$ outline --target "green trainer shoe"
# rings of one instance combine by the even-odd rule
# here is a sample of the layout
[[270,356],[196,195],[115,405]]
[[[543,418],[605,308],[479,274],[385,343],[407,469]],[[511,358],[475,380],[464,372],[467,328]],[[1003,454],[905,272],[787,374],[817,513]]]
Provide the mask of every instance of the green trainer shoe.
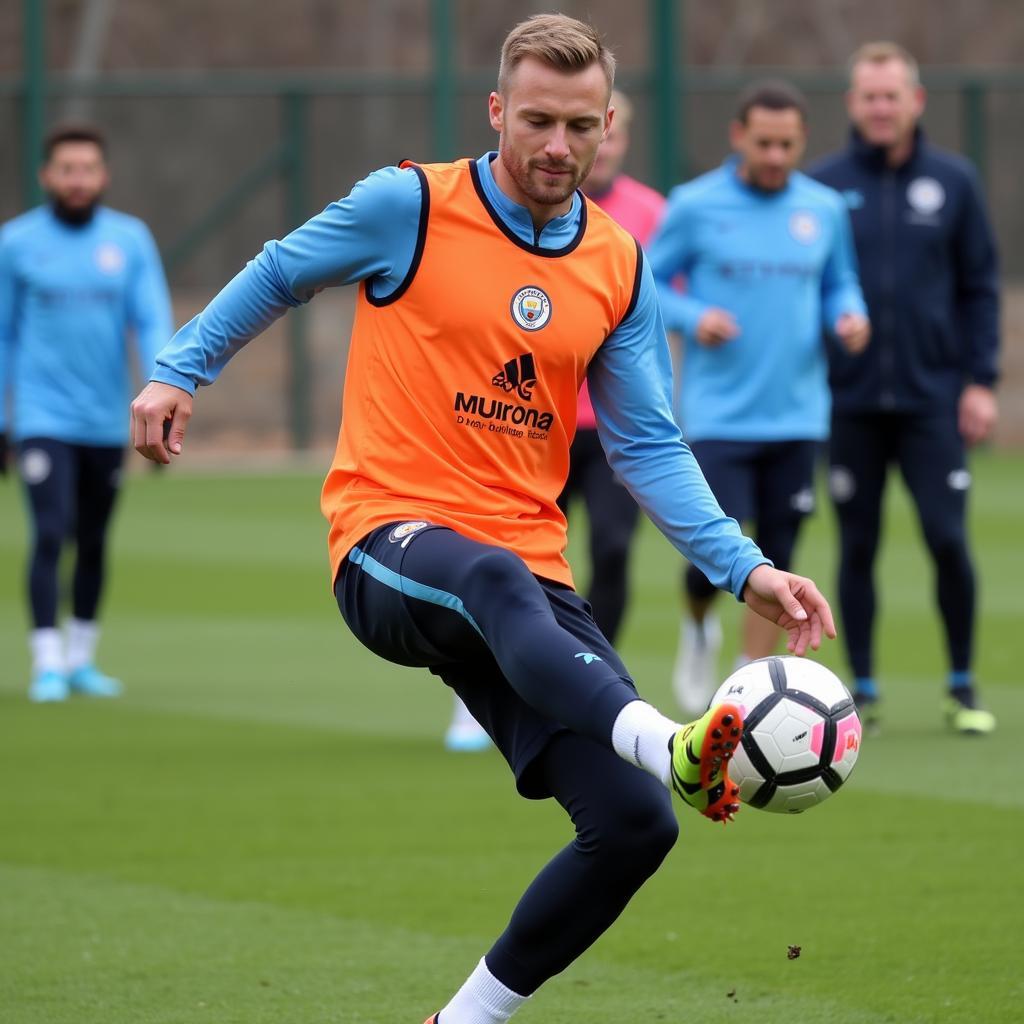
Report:
[[965,735],[988,735],[995,731],[996,725],[996,718],[991,712],[973,706],[973,701],[969,704],[961,701],[949,694],[945,699],[943,705],[943,710],[948,727],[953,731]]
[[743,722],[741,710],[733,703],[721,703],[708,710],[702,717],[679,730],[670,741],[672,785],[684,802],[712,820],[728,823],[739,810],[739,789],[728,777],[728,763],[742,738]]

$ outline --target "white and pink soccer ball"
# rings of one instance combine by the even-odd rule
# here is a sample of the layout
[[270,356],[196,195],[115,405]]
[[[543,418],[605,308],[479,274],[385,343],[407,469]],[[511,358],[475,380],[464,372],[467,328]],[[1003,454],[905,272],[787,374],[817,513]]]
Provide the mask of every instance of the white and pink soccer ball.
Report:
[[820,664],[805,658],[786,656],[761,659],[745,665],[726,679],[712,698],[712,706],[725,700],[737,704],[742,710],[745,724],[742,742],[729,765],[729,777],[739,786],[742,803],[778,813],[799,813],[824,801],[848,779],[858,758],[863,731],[851,695],[837,676]]

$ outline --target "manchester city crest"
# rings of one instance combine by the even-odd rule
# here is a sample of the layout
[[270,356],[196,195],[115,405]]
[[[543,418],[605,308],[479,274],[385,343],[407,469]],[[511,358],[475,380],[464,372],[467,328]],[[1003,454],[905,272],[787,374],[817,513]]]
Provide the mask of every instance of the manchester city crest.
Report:
[[792,213],[789,222],[789,230],[792,237],[801,244],[810,244],[817,240],[820,234],[820,223],[818,217],[810,211],[802,210]]
[[395,527],[390,531],[388,539],[392,543],[402,543],[403,548],[407,543],[409,539],[417,532],[427,527],[429,524],[424,521],[409,521],[401,524]]
[[510,308],[512,316],[516,324],[526,331],[535,331],[544,327],[550,319],[551,313],[551,303],[547,294],[541,289],[535,286],[527,286],[516,292],[512,299]]
[[914,211],[925,216],[930,216],[936,213],[944,206],[946,198],[945,190],[940,182],[930,177],[919,177],[912,181],[908,186],[906,195],[907,201]]
[[113,275],[121,272],[126,264],[126,257],[124,251],[116,244],[109,242],[104,242],[97,247],[94,253],[95,265],[104,273]]

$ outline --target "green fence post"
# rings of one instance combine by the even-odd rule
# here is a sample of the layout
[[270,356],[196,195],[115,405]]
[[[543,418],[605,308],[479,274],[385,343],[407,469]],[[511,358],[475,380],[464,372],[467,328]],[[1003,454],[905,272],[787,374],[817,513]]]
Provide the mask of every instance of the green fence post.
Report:
[[431,0],[431,22],[433,65],[433,112],[432,125],[433,129],[432,152],[436,161],[450,161],[456,157],[455,119],[455,108],[456,96],[454,66],[455,59],[454,26],[451,9],[451,0]]
[[962,87],[963,117],[963,134],[966,153],[975,165],[983,185],[986,183],[987,165],[987,144],[986,101],[987,89],[985,84],[976,79],[968,79]]
[[23,195],[26,206],[35,206],[41,201],[42,193],[38,178],[38,169],[41,159],[45,120],[46,85],[45,0],[23,0],[23,111],[22,134]]
[[676,49],[677,33],[685,13],[683,0],[651,0],[649,10],[650,47],[653,85],[652,150],[655,187],[666,193],[687,169],[687,136],[684,110],[679,97],[679,87],[682,76],[683,55]]
[[[294,92],[284,95],[284,132],[286,151],[286,202],[287,230],[292,230],[309,218],[308,150],[309,144],[308,116],[309,98],[307,93]],[[312,399],[310,361],[308,346],[308,310],[301,307],[290,311],[287,320],[289,335],[289,423],[292,445],[296,449],[309,449],[312,437]]]

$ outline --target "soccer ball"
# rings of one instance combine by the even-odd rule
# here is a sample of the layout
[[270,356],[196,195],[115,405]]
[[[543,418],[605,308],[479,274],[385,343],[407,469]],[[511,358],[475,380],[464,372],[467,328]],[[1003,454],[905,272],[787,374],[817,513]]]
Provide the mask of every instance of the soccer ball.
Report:
[[741,744],[730,761],[729,776],[739,787],[741,801],[753,807],[780,813],[799,813],[824,801],[847,780],[858,758],[862,729],[851,695],[841,681],[825,667],[807,659],[789,656],[764,658],[744,665],[724,681],[712,699],[712,706],[721,702],[733,702],[741,708],[745,724]]

